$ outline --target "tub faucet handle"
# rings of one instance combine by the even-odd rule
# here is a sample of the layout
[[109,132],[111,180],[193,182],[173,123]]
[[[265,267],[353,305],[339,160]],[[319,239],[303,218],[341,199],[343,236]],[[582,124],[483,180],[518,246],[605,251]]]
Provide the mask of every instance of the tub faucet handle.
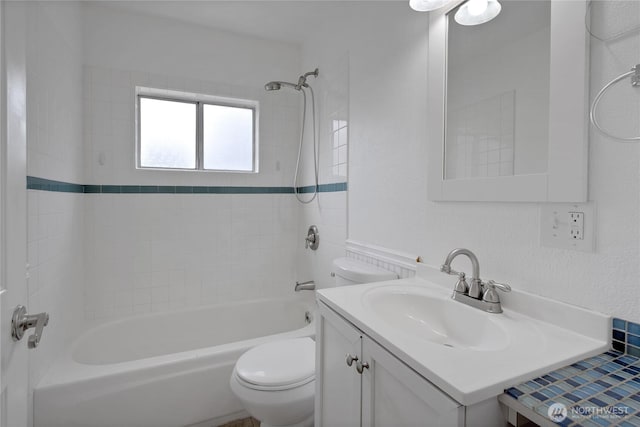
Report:
[[14,310],[11,323],[12,337],[14,341],[20,341],[28,329],[35,328],[35,332],[28,338],[28,348],[33,349],[38,346],[41,338],[44,327],[49,323],[49,314],[45,312],[32,315],[28,315],[25,307],[19,304]]

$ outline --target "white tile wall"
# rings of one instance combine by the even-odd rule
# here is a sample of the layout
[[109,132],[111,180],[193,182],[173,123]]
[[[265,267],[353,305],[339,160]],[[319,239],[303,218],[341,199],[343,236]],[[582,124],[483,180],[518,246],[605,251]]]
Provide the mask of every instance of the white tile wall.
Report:
[[[321,184],[347,181],[347,158],[349,138],[349,58],[346,53],[336,56],[336,51],[326,55],[317,55],[314,49],[305,49],[305,69],[312,69],[319,65],[320,71],[319,78],[309,80],[316,92],[319,134],[319,180]],[[298,281],[304,281],[314,279],[318,288],[333,286],[333,280],[330,275],[331,271],[331,263],[334,258],[345,256],[344,246],[347,235],[347,192],[320,193],[312,203],[300,206],[300,222],[296,238],[299,262]],[[315,251],[305,249],[304,242],[308,227],[313,224],[319,228],[320,238],[320,247]],[[303,171],[304,185],[309,185],[313,182],[312,177],[313,169],[312,152],[307,149],[304,153]],[[308,149],[313,144],[308,135],[304,143]]]
[[[137,313],[281,294],[292,284],[295,262],[293,233],[297,222],[296,207],[287,195],[123,195],[95,194],[88,197],[85,242],[90,259],[87,263],[87,280],[85,286],[85,318],[108,318]],[[298,124],[298,94],[286,92],[271,94],[259,89],[146,73],[85,66],[85,140],[87,144],[85,170],[88,182],[96,184],[111,184],[259,186],[291,186]],[[134,107],[136,86],[156,87],[230,97],[247,97],[260,100],[260,174],[135,170]]]
[[[293,91],[265,92],[263,85],[270,80],[289,80],[298,75],[299,49],[292,45],[229,33],[146,15],[133,14],[95,5],[84,7],[85,31],[84,103],[85,107],[85,177],[88,184],[235,186],[291,186],[299,131],[300,95]],[[86,194],[87,206],[85,232],[87,256],[84,314],[86,318],[112,318],[130,314],[290,293],[294,282],[297,221],[297,208],[291,195],[257,194],[248,195]],[[260,109],[259,174],[135,170],[135,86],[258,100]]]
[[[73,3],[27,2],[28,19],[27,42],[27,165],[28,175],[69,182],[82,182],[83,162],[82,125],[82,77],[81,20],[80,7]],[[82,313],[82,288],[84,255],[82,234],[84,215],[82,195],[29,190],[27,204],[28,226],[28,256],[29,270],[27,307],[31,313],[46,311],[51,316],[37,351],[29,351],[29,383],[30,391],[39,382],[60,351],[68,345],[78,330]]]
[[291,195],[246,195],[95,194],[87,196],[87,222],[85,229],[88,279],[85,284],[85,317],[89,319],[111,317],[246,299],[282,295],[290,293],[294,282],[297,218],[297,210]]

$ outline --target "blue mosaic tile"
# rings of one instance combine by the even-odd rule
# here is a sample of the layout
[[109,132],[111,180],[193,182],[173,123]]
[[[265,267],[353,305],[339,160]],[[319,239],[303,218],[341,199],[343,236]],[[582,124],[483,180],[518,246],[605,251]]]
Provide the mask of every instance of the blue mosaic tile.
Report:
[[614,330],[616,329],[612,330],[612,339],[620,341],[625,342],[626,338],[626,334],[624,331]]
[[599,380],[595,381],[595,383],[600,385],[605,388],[608,388],[612,386],[613,384],[607,382],[602,380]]
[[590,370],[585,373],[587,376],[594,380],[600,378],[604,375],[606,375],[600,372],[599,372],[594,369],[595,370]]
[[634,372],[627,369],[623,369],[614,373],[616,374],[614,375],[621,377],[626,380],[629,379],[633,378],[637,375]]
[[536,391],[536,392],[531,393],[531,396],[541,402],[547,400],[548,398],[544,395],[539,392]]
[[603,393],[617,400],[620,400],[624,397],[612,390],[608,390]]
[[638,324],[631,322],[627,322],[627,332],[630,332],[628,333],[636,335],[640,336],[640,324]]
[[622,366],[627,366],[630,364],[623,358],[619,358],[615,360],[612,362]]
[[514,387],[508,388],[510,389],[505,390],[505,392],[516,399],[524,394],[526,394],[525,393]]
[[629,382],[626,382],[618,386],[619,388],[627,391],[631,395],[635,394],[637,391],[637,389],[633,387],[630,386]]
[[583,400],[581,398],[571,393],[567,393],[563,395],[565,396],[564,397],[574,402],[579,402],[577,401]]
[[640,347],[640,336],[632,335],[633,334],[628,334],[627,337],[627,343],[632,345]]
[[593,403],[598,406],[601,407],[609,406],[608,403],[601,400],[595,397],[589,399],[588,398],[589,402]]
[[600,355],[591,357],[551,372],[508,390],[507,394],[546,418],[548,408],[555,403],[562,403],[572,410],[578,410],[565,420],[566,425],[577,426],[611,426],[640,427],[640,325],[620,319],[614,319],[612,333],[612,349]]
[[524,384],[526,385],[531,388],[531,389],[536,390],[542,387],[541,385],[533,381],[529,381]]
[[620,341],[612,341],[611,343],[611,347],[613,347],[613,349],[620,352],[620,353],[624,353],[626,347],[625,343],[624,343]]
[[545,386],[549,384],[549,382],[542,378],[537,378],[533,380],[533,381],[541,385],[541,386]]

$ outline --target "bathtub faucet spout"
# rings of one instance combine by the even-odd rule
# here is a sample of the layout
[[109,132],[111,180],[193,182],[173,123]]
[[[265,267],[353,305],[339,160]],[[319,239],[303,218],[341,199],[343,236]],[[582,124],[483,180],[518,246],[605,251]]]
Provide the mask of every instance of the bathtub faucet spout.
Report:
[[313,280],[305,282],[299,283],[301,282],[296,282],[296,284],[294,290],[297,292],[303,290],[315,290],[315,284]]

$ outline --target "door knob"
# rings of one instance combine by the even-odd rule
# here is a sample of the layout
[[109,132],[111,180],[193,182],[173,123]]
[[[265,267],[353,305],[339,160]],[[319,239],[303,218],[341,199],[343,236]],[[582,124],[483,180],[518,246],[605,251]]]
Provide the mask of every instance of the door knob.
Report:
[[32,315],[28,315],[25,307],[19,304],[14,310],[12,318],[11,329],[11,334],[14,341],[20,341],[28,329],[35,328],[34,334],[30,336],[28,340],[28,348],[33,349],[37,347],[40,341],[44,327],[49,323],[49,315],[45,312]]

